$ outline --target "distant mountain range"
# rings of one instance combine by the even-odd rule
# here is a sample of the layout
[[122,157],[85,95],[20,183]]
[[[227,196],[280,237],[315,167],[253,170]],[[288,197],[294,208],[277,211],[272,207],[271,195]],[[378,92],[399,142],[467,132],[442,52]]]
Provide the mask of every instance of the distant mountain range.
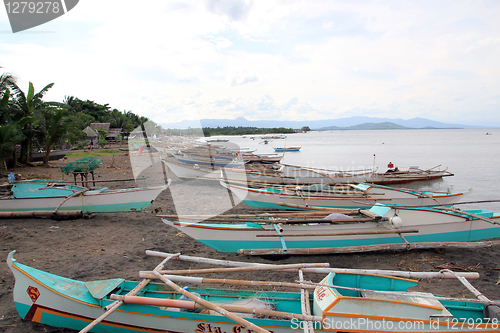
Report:
[[213,127],[211,128],[231,126],[238,127],[276,128],[280,127],[298,129],[307,126],[312,130],[355,130],[378,129],[412,129],[435,128],[439,129],[452,128],[485,128],[481,126],[474,126],[443,123],[423,118],[415,118],[406,120],[398,118],[394,119],[386,118],[364,117],[351,117],[335,119],[308,121],[310,120],[297,121],[261,120],[255,121],[251,121],[241,117],[234,119],[202,119],[199,121],[193,121],[185,120],[174,123],[161,123],[160,125],[165,128],[175,129],[200,128],[200,122],[202,127]]

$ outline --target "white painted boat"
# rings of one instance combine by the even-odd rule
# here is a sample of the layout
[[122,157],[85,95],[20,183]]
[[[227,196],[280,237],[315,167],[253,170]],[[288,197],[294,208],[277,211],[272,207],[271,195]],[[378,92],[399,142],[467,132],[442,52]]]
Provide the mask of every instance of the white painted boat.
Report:
[[245,163],[240,159],[224,157],[219,156],[215,157],[209,157],[208,155],[204,156],[198,156],[185,154],[183,155],[174,155],[175,158],[180,162],[187,164],[202,166],[207,167],[229,167],[236,168],[241,166]]
[[319,219],[306,219],[298,220],[263,217],[240,223],[211,223],[207,221],[202,223],[178,222],[163,219],[164,223],[181,231],[196,240],[218,251],[225,252],[234,252],[253,255],[272,254],[308,254],[377,251],[377,250],[423,248],[454,246],[458,247],[487,246],[492,245],[484,240],[500,237],[500,214],[485,210],[457,211],[459,210],[377,204],[367,211],[361,211],[363,217],[353,216],[358,210],[352,211],[351,215],[337,214]]
[[229,182],[221,181],[221,185],[228,188],[249,206],[280,209],[294,209],[293,206],[300,205],[308,207],[351,208],[366,208],[378,203],[419,206],[450,205],[457,202],[472,191],[452,193],[421,191],[393,188],[381,185],[361,183],[342,185],[315,184],[308,186],[297,186],[271,185],[259,187],[255,186],[250,187]]
[[57,181],[38,180],[14,183],[12,187],[12,196],[0,198],[0,212],[45,211],[54,211],[57,207],[59,211],[82,211],[82,213],[95,213],[116,212],[139,211],[143,210],[150,206],[157,196],[168,187],[168,185],[149,187],[110,190],[106,188],[94,189],[87,189],[82,187],[65,184]]
[[[336,172],[327,176],[318,172],[296,166],[278,164],[277,166],[265,171],[252,168],[246,169],[242,166],[237,168],[228,166],[224,168],[226,174],[225,178],[231,180],[236,179],[241,180],[244,173],[244,178],[251,182],[279,183],[288,184],[327,183],[325,184],[359,182],[373,171]],[[213,168],[206,165],[179,163],[179,161],[170,159],[162,160],[178,178],[198,178],[221,179],[220,174],[219,167]]]

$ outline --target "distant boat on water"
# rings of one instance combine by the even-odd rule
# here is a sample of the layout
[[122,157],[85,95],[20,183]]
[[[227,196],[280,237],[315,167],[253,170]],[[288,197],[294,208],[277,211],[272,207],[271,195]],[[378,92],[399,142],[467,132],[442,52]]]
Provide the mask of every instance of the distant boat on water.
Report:
[[273,147],[273,149],[277,152],[287,152],[296,151],[300,151],[301,147],[302,146],[291,146],[289,147]]

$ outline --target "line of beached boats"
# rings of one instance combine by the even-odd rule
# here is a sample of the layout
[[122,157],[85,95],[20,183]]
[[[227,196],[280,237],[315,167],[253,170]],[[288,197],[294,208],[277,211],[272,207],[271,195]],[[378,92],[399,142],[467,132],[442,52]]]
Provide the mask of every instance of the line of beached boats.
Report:
[[[337,332],[500,332],[500,302],[489,300],[466,280],[479,277],[477,273],[433,272],[364,271],[329,268],[327,264],[269,265],[214,260],[163,253],[147,253],[165,258],[154,270],[140,272],[141,283],[118,278],[85,282],[54,275],[16,262],[12,251],[6,261],[15,277],[14,302],[19,315],[25,320],[87,332],[143,332],[238,333],[244,332],[284,333],[299,329],[307,333],[332,331]],[[196,154],[192,152],[171,155],[162,161],[173,178],[217,182],[246,205],[265,209],[252,214],[190,215],[157,215],[165,224],[218,251],[252,255],[290,255],[348,253],[393,249],[398,250],[455,247],[486,247],[500,244],[500,214],[485,210],[461,210],[454,207],[471,191],[451,193],[399,189],[380,185],[451,176],[447,171],[409,169],[385,175],[369,170],[346,172],[279,164],[272,167],[247,167],[242,152],[236,157]],[[9,197],[0,198],[0,213],[21,214],[25,210],[50,213],[69,211],[91,212],[134,211],[145,209],[169,185],[121,190],[89,189],[58,182],[31,181],[12,184]],[[417,285],[417,278],[456,278],[474,294],[474,299],[447,298],[408,290]],[[185,276],[191,274],[267,270],[298,271],[297,282],[233,280]],[[166,262],[176,259],[233,267],[182,271],[165,269]],[[317,283],[303,280],[303,272],[325,273],[325,277]],[[175,282],[189,285],[204,283],[215,285],[215,289],[179,287]],[[268,291],[242,290],[241,286],[272,287]],[[220,289],[219,284],[240,286],[237,289]],[[296,289],[292,291],[276,291],[276,287]]]

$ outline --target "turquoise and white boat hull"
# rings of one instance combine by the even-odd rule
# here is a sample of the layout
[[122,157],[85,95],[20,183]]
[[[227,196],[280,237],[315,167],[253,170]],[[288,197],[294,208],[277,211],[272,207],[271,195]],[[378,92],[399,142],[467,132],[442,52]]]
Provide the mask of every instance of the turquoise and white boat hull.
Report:
[[[253,332],[248,326],[248,322],[265,331],[276,333],[292,333],[302,329],[306,323],[296,318],[307,317],[314,325],[314,330],[321,333],[332,332],[357,332],[361,333],[384,332],[499,332],[498,315],[500,311],[497,305],[490,305],[495,309],[485,311],[490,317],[486,318],[483,312],[484,304],[455,299],[441,300],[430,293],[410,292],[408,288],[416,286],[418,281],[380,275],[332,272],[325,277],[304,300],[302,308],[300,292],[264,291],[233,289],[212,289],[190,288],[190,292],[195,292],[205,301],[221,306],[232,305],[247,307],[250,313],[236,313],[248,321],[237,323],[211,310],[205,310],[199,313],[183,311],[171,303],[179,300],[180,294],[164,284],[149,282],[139,290],[138,303],[132,304],[127,301],[92,328],[91,332],[111,333],[132,332],[234,333]],[[137,282],[114,279],[84,282],[57,276],[16,262],[13,257],[14,251],[8,255],[7,263],[15,278],[15,284],[13,292],[15,306],[22,319],[52,326],[81,330],[104,313],[105,307],[113,304],[114,295],[123,296],[138,286]],[[296,317],[288,319],[252,314],[253,309],[259,309],[283,312]],[[166,301],[167,305],[161,306],[158,301]],[[309,306],[312,311],[302,310]]]
[[0,198],[0,212],[39,211],[53,211],[60,205],[59,211],[82,211],[82,213],[98,213],[140,211],[149,207],[159,194],[169,186],[167,185],[152,187],[136,188],[112,190],[106,189],[84,190],[83,188],[75,186],[50,183],[36,182],[30,182],[26,183],[16,183],[13,188],[14,197]]
[[[315,223],[291,224],[283,223],[279,225],[279,233],[275,223],[256,223],[252,222],[240,223],[222,223],[218,224],[202,223],[175,222],[163,219],[164,223],[181,231],[196,240],[220,252],[233,252],[247,254],[304,254],[358,252],[381,250],[444,246],[448,243],[462,243],[464,247],[470,242],[476,242],[500,237],[500,225],[463,214],[429,208],[409,207],[395,209],[385,205],[376,205],[369,210],[372,214],[381,216],[381,222],[359,222],[336,224],[313,222]],[[482,210],[470,212],[500,223],[500,214]],[[403,222],[396,227],[389,222],[396,216]],[[405,233],[416,228],[417,232]],[[380,233],[388,230],[395,233]],[[398,234],[400,230],[402,237]]]
[[369,207],[377,203],[418,206],[446,205],[450,205],[457,202],[465,195],[471,192],[451,193],[423,192],[394,188],[378,185],[360,183],[335,193],[327,192],[312,192],[291,190],[279,185],[267,188],[252,188],[226,183],[221,181],[222,186],[228,188],[237,195],[239,199],[250,206],[256,207],[280,209],[293,209],[294,205],[314,207],[341,208],[353,209]]

